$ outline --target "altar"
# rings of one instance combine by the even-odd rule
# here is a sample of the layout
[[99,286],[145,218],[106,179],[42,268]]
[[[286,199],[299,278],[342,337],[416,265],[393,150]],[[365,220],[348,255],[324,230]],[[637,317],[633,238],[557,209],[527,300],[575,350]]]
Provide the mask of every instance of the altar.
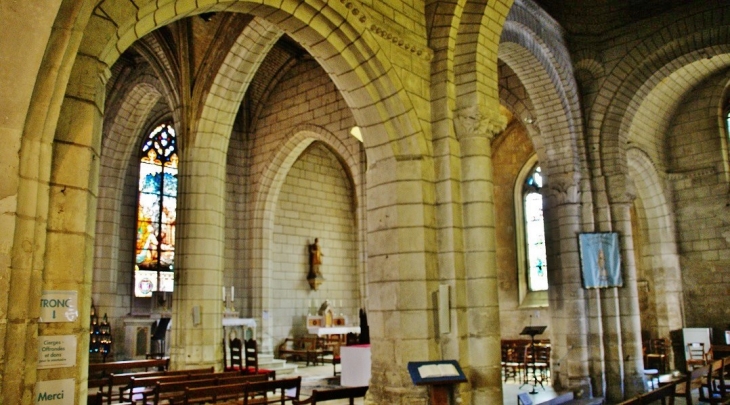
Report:
[[307,328],[309,334],[320,336],[335,335],[345,335],[349,333],[353,333],[359,336],[361,329],[359,326],[343,326],[321,327],[316,326],[312,327]]

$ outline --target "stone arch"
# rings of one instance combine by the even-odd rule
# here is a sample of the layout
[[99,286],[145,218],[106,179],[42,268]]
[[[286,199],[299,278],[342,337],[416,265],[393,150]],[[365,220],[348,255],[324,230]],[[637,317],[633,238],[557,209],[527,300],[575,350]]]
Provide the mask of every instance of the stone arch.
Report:
[[[353,187],[356,206],[361,207],[364,197],[360,177],[353,172],[361,163],[359,157],[353,153],[338,137],[322,128],[311,125],[302,125],[292,130],[290,135],[276,147],[271,161],[267,166],[260,182],[252,192],[254,196],[253,206],[251,235],[250,239],[253,243],[250,264],[251,274],[254,281],[250,288],[254,291],[262,291],[258,301],[251,304],[254,310],[268,307],[268,301],[272,299],[267,293],[270,288],[267,271],[271,271],[270,263],[273,239],[273,226],[275,209],[278,199],[279,192],[291,167],[306,148],[314,142],[322,142],[341,160],[349,179],[353,183]],[[362,231],[364,226],[361,215],[357,215],[356,220],[359,228],[357,232],[359,239],[364,236]]]
[[[653,120],[652,115],[663,115],[668,110],[673,110],[684,94],[709,75],[727,67],[730,60],[727,55],[730,50],[727,39],[730,35],[730,19],[721,11],[713,11],[713,7],[722,7],[708,2],[705,10],[699,11],[694,4],[691,12],[683,13],[679,10],[661,24],[661,28],[638,43],[626,54],[631,56],[625,58],[613,68],[601,89],[618,89],[610,92],[611,102],[604,111],[597,111],[593,115],[601,118],[600,122],[590,124],[595,127],[600,127],[600,140],[594,137],[590,142],[601,150],[602,170],[611,183],[608,190],[621,190],[626,187],[620,184],[626,179],[621,176],[627,174],[626,146],[632,135],[648,127]],[[703,26],[700,21],[705,13],[713,13],[724,18],[711,28],[687,33],[683,31],[688,27]],[[621,198],[617,193],[611,193],[612,199]],[[685,15],[684,19],[677,19],[676,15]],[[660,128],[666,128],[666,123],[661,123]],[[692,73],[680,75],[683,70]],[[646,120],[647,125],[642,125],[642,120]],[[666,38],[672,38],[668,44]]]
[[[363,131],[366,146],[390,145],[389,151],[381,147],[368,149],[369,160],[376,161],[395,155],[420,155],[428,150],[422,135],[421,125],[407,91],[387,59],[379,57],[377,39],[370,30],[378,31],[375,25],[368,27],[369,19],[365,11],[346,2],[329,2],[323,8],[301,1],[292,11],[265,6],[263,1],[223,1],[209,7],[198,7],[196,3],[177,1],[162,3],[150,1],[136,9],[128,9],[111,17],[102,12],[92,15],[86,32],[94,32],[94,39],[86,36],[82,42],[80,52],[87,55],[98,55],[99,66],[109,66],[134,42],[153,30],[176,20],[205,12],[226,12],[249,13],[273,22],[306,48],[328,72],[346,100]],[[97,6],[97,10],[103,10],[116,0],[107,0]],[[425,57],[420,50],[412,48],[417,57]]]
[[94,294],[96,305],[111,309],[119,305],[115,300],[117,291],[117,282],[119,267],[118,252],[122,242],[119,233],[121,219],[120,214],[124,191],[125,179],[135,148],[145,127],[148,123],[150,113],[162,97],[161,86],[157,78],[149,75],[141,75],[131,84],[129,89],[111,110],[107,117],[100,157],[100,184],[98,196],[94,267],[94,280],[99,280],[95,283]]
[[[654,289],[649,291],[656,306],[657,314],[657,327],[658,337],[668,337],[670,332],[681,328],[684,324],[684,315],[681,271],[676,239],[675,220],[671,212],[670,201],[667,195],[666,183],[648,155],[637,148],[632,147],[627,152],[629,174],[643,209],[643,214],[648,229],[643,234],[649,244],[642,249],[645,253],[643,259],[650,258]],[[643,258],[637,258],[637,262]],[[635,241],[634,246],[639,242]]]
[[[534,129],[529,127],[545,175],[549,178],[550,174],[571,173],[576,181],[580,170],[582,117],[579,105],[577,84],[574,79],[567,47],[563,42],[559,25],[550,17],[528,0],[514,3],[502,32],[499,50],[499,56],[518,76],[524,85],[535,110],[532,119],[539,132],[538,138]],[[541,27],[540,22],[553,21],[550,30]],[[535,65],[540,65],[544,69],[529,69]]]
[[498,111],[497,56],[492,50],[498,47],[499,42],[498,33],[494,32],[491,27],[502,27],[507,17],[507,11],[514,6],[512,0],[503,0],[491,5],[486,1],[481,0],[465,1],[458,23],[454,53],[454,64],[456,95],[456,107],[459,115],[477,117],[487,126],[489,131],[493,134],[502,130],[504,125]]

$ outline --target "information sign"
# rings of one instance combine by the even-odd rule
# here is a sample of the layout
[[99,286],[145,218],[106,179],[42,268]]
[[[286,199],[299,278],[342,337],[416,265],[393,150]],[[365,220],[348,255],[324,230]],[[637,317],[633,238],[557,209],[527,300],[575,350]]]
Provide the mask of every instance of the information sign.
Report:
[[37,405],[74,405],[74,388],[75,383],[74,379],[66,379],[62,380],[39,381],[35,384],[34,403]]
[[75,335],[60,335],[56,336],[39,336],[39,342],[38,369],[68,367],[76,366],[76,356],[77,340]]
[[43,292],[41,299],[41,311],[39,321],[44,323],[59,322],[74,322],[78,317],[78,308],[77,291],[57,291],[52,290]]

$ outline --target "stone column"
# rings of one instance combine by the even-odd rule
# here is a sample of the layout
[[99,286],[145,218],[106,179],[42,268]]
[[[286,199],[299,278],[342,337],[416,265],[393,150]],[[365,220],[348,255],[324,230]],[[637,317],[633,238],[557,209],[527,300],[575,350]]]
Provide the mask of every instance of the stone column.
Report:
[[468,332],[465,336],[467,351],[461,355],[462,365],[467,368],[472,391],[472,404],[496,404],[502,402],[501,367],[501,334],[499,326],[499,310],[494,211],[493,179],[491,142],[494,135],[505,127],[506,121],[496,109],[489,111],[475,107],[459,110],[456,119],[456,133],[460,146],[461,157],[464,254],[464,283],[465,293],[460,296],[464,298],[456,303],[458,313],[464,314],[462,323]]
[[[34,274],[30,280],[35,287],[25,299],[17,296],[18,301],[33,300],[32,306],[38,305],[39,293],[51,292],[61,299],[76,298],[75,306],[55,313],[55,319],[64,319],[60,322],[48,322],[48,313],[44,313],[42,304],[40,316],[44,319],[38,321],[37,335],[29,329],[25,340],[18,342],[24,344],[26,352],[25,367],[30,370],[38,367],[38,346],[45,336],[63,336],[76,342],[76,352],[66,354],[76,358],[76,366],[38,369],[36,383],[48,381],[69,380],[73,378],[75,403],[85,401],[87,389],[92,271],[96,213],[96,198],[99,176],[99,150],[101,142],[102,107],[103,99],[96,96],[104,93],[103,83],[90,81],[89,87],[80,86],[69,90],[61,107],[54,140],[48,192],[48,222],[46,231],[44,263],[34,263]],[[72,76],[102,71],[103,66],[94,59],[78,55]],[[38,312],[32,311],[27,314],[32,325],[37,321]],[[32,395],[33,385],[28,385],[25,390]],[[25,395],[23,401],[11,403],[31,403]],[[42,279],[37,278],[41,273],[35,273],[42,268]],[[16,339],[8,336],[8,341]]]
[[436,242],[433,220],[433,183],[431,177],[433,163],[429,157],[413,155],[383,159],[370,164],[367,172],[368,262],[368,320],[370,329],[372,369],[370,388],[366,400],[367,404],[424,405],[429,404],[427,388],[414,386],[407,370],[408,362],[442,359],[435,338],[436,330],[434,304],[432,293],[438,290],[438,272],[435,252]]
[[[176,278],[173,321],[173,339],[170,352],[172,368],[177,369],[214,366],[219,370],[222,366],[222,318],[223,306],[222,297],[224,254],[225,188],[225,169],[226,155],[224,149],[225,142],[212,142],[210,148],[186,148],[181,159],[178,198],[177,235]],[[215,134],[197,134],[201,137],[223,137]]]
[[550,269],[548,273],[549,283],[549,308],[552,320],[552,330],[547,332],[551,339],[552,350],[551,356],[553,383],[557,390],[571,390],[583,398],[593,396],[589,372],[589,350],[587,341],[588,325],[585,294],[582,284],[578,243],[580,228],[581,211],[577,173],[546,173],[545,189],[547,193],[544,205],[548,259]]
[[[617,310],[620,328],[621,351],[622,355],[618,360],[622,362],[623,373],[620,381],[608,382],[609,399],[619,401],[625,398],[629,398],[645,391],[643,368],[644,370],[638,290],[631,218],[631,206],[635,197],[632,192],[625,192],[612,201],[611,208],[612,226],[619,235],[623,282],[623,287],[616,289],[618,304]],[[623,386],[623,398],[613,396],[620,394],[610,388],[614,386]]]

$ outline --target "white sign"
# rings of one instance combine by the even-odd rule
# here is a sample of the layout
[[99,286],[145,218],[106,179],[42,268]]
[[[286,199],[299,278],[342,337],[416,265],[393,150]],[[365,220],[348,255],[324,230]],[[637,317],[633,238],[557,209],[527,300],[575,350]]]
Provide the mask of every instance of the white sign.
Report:
[[40,304],[41,308],[41,312],[39,322],[74,322],[78,317],[78,308],[77,291],[43,291]]
[[40,381],[36,383],[34,396],[35,404],[39,405],[43,404],[56,405],[74,405],[74,395],[75,383],[74,379],[66,379],[62,380]]
[[68,367],[76,366],[76,356],[77,340],[75,335],[59,335],[57,336],[39,336],[39,340],[38,369]]

